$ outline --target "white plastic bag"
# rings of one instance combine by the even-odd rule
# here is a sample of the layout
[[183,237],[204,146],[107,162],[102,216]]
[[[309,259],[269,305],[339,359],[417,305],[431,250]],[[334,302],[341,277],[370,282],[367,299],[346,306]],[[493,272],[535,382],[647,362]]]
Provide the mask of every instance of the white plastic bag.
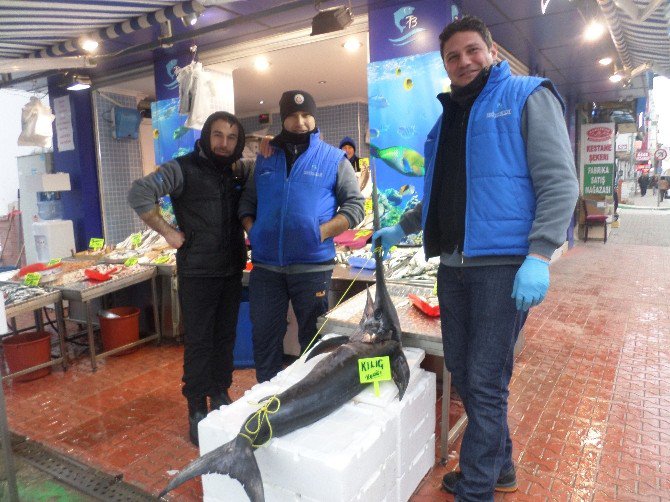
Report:
[[35,146],[47,148],[51,146],[53,133],[52,124],[55,118],[50,108],[42,103],[37,97],[31,97],[28,103],[22,109],[22,130],[16,143],[20,146]]

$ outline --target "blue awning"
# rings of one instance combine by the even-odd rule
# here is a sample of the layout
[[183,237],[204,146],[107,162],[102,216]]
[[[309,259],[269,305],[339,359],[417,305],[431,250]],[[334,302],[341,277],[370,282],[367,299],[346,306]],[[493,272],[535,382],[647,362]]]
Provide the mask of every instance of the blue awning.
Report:
[[621,60],[628,71],[632,71],[638,68],[642,69],[647,65],[656,73],[670,78],[670,0],[597,0],[607,19],[611,35]]

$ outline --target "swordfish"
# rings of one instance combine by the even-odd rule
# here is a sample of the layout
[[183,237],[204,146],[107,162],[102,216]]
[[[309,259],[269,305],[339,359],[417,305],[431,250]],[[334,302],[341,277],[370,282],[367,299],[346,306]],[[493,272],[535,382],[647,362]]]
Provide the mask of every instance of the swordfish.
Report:
[[[279,437],[314,423],[328,415],[349,401],[364,389],[366,384],[361,384],[358,369],[358,359],[388,356],[391,364],[391,374],[399,393],[399,401],[403,398],[409,381],[410,371],[402,349],[400,324],[396,310],[386,287],[381,254],[381,242],[375,242],[376,288],[374,303],[369,292],[362,318],[355,332],[349,337],[329,338],[316,345],[308,355],[307,359],[328,349],[336,348],[316,364],[304,378],[284,391],[262,401],[263,406],[246,419],[235,439],[196,459],[175,476],[161,493],[161,497],[186,481],[199,475],[216,473],[229,476],[240,482],[251,502],[261,502],[265,501],[261,475],[253,452],[275,436]],[[379,228],[376,189],[373,193],[374,227]]]

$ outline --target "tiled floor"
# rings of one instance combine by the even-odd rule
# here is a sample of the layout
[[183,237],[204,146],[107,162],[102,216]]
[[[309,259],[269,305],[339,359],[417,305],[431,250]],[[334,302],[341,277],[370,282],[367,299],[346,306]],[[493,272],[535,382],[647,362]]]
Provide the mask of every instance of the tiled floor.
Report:
[[[525,328],[526,344],[517,361],[511,386],[509,416],[520,489],[515,494],[496,495],[496,500],[527,501],[559,500],[586,501],[624,500],[647,501],[670,500],[670,247],[627,244],[626,233],[643,232],[639,226],[626,226],[626,210],[622,211],[621,225],[605,245],[597,241],[579,244],[552,266],[552,285],[546,300],[532,311]],[[187,439],[186,405],[180,394],[181,346],[144,347],[132,354],[106,359],[95,374],[85,359],[65,373],[59,370],[47,378],[5,386],[11,429],[45,443],[156,494],[170,478],[168,471],[179,469],[198,455]],[[415,492],[412,502],[452,500],[440,487],[441,476],[458,465],[457,443],[446,466],[435,465]],[[173,493],[172,500],[193,501],[202,499],[200,483],[194,479]],[[255,382],[253,370],[237,370],[231,394],[236,399]],[[655,219],[670,233],[670,213],[666,219]]]

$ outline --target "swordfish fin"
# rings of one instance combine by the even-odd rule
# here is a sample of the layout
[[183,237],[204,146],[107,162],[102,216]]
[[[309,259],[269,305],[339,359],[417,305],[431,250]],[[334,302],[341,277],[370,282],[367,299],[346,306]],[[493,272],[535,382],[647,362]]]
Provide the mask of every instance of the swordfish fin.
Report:
[[216,473],[229,476],[241,483],[251,502],[264,502],[264,493],[261,475],[249,440],[238,435],[235,439],[198,458],[192,462],[175,476],[164,490],[160,493],[159,498],[161,498],[170,491],[192,478],[206,474]]
[[309,351],[308,355],[304,361],[307,361],[314,357],[318,355],[326,352],[333,348],[338,347],[350,341],[350,337],[343,335],[340,336],[332,337],[322,340]]
[[391,366],[391,373],[393,380],[397,387],[399,392],[399,400],[402,400],[409,383],[410,371],[407,361],[401,346],[399,345],[392,355]]
[[[374,306],[376,318],[381,318],[383,331],[384,335],[400,344],[402,333],[399,320],[396,309],[392,301],[386,285],[383,261],[383,251],[381,247],[381,238],[377,238],[373,243],[373,248],[375,259],[375,271],[376,289]],[[371,174],[373,186],[372,194],[373,212],[373,226],[375,231],[380,230],[380,218],[379,213],[378,190],[376,176],[376,164],[373,163]]]

